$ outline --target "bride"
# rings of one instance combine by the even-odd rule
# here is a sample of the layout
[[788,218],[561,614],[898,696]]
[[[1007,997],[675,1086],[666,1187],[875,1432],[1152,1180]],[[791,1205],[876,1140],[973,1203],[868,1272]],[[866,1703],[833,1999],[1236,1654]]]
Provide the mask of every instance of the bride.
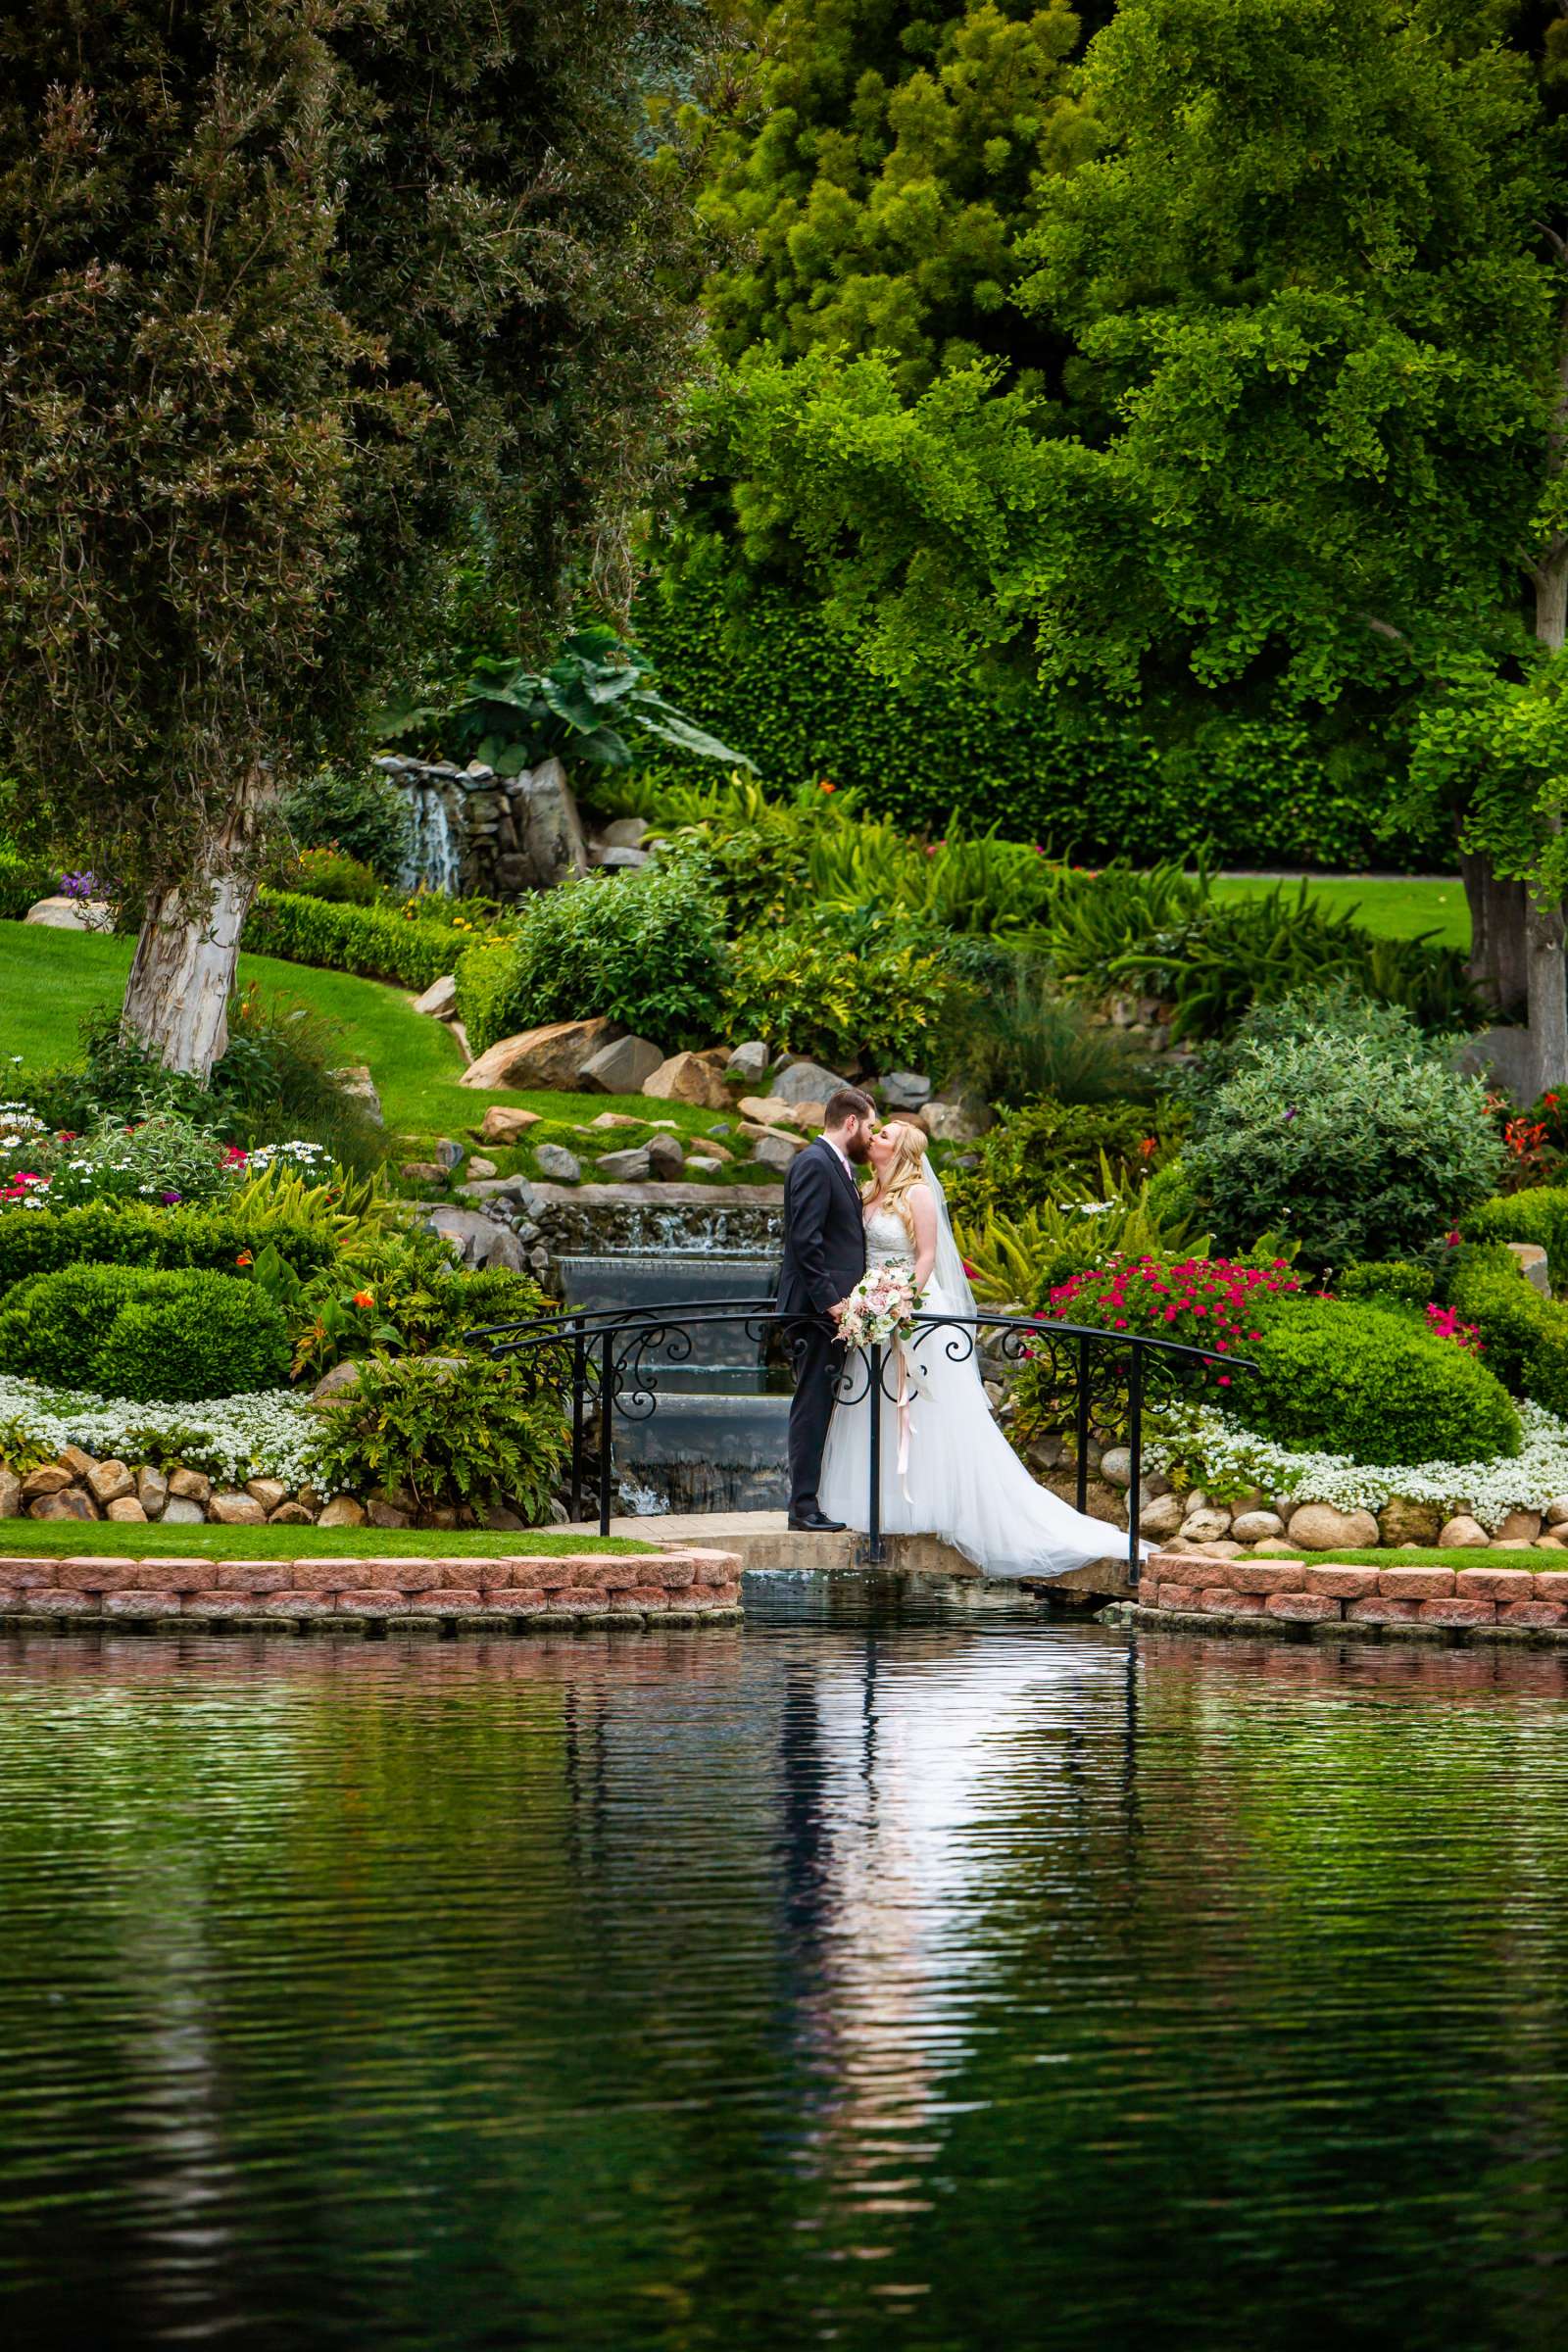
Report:
[[[884,1394],[881,1402],[881,1527],[888,1534],[931,1533],[943,1538],[993,1577],[1051,1577],[1125,1550],[1126,1535],[1108,1523],[1086,1516],[1035,1483],[992,1418],[975,1351],[955,1362],[947,1349],[962,1333],[952,1327],[920,1331],[905,1344],[909,1392],[906,1469],[899,1473],[898,1405]],[[926,1314],[974,1317],[975,1302],[952,1230],[940,1179],[924,1163],[924,1131],[897,1120],[884,1125],[869,1141],[872,1175],[863,1195],[868,1270],[890,1263],[910,1269]],[[869,1480],[869,1399],[836,1405],[826,1443],[819,1493],[823,1513],[862,1532],[866,1529]],[[842,1385],[851,1396],[865,1387],[866,1366],[858,1357]]]

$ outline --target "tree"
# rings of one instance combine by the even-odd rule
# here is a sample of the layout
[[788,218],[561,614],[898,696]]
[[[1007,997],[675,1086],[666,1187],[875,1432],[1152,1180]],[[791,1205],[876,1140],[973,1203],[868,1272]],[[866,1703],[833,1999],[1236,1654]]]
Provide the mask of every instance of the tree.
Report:
[[273,798],[309,762],[357,748],[366,716],[427,643],[463,549],[479,527],[522,612],[518,653],[537,648],[576,593],[625,605],[628,527],[666,465],[670,396],[688,362],[689,329],[657,281],[679,202],[640,166],[642,96],[692,40],[695,18],[672,0],[41,0],[0,19],[0,758],[19,778],[18,809],[39,840],[67,843],[145,913],[124,1005],[124,1025],[175,1067],[205,1075],[224,1044],[224,1006]]
[[[764,495],[788,496],[790,523],[837,617],[897,672],[953,652],[1029,649],[1045,679],[1133,697],[1152,665],[1180,656],[1201,687],[1227,691],[1263,673],[1307,709],[1368,686],[1418,705],[1439,692],[1461,657],[1506,678],[1561,646],[1568,604],[1568,495],[1562,477],[1568,348],[1565,174],[1534,59],[1499,37],[1510,8],[1461,8],[1449,0],[1127,0],[1089,51],[1083,92],[1102,132],[1098,155],[1047,190],[1019,306],[1072,335],[1073,429],[984,362],[952,372],[910,402],[878,358],[754,372],[741,435]],[[1537,1082],[1568,1079],[1561,905],[1545,878],[1488,903],[1521,940]]]

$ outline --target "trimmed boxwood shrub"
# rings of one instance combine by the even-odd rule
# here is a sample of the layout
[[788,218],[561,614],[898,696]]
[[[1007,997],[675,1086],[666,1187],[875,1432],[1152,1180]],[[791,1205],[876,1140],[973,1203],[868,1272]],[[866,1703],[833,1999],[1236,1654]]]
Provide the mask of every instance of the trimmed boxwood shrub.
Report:
[[194,1401],[281,1386],[288,1376],[290,1349],[284,1311],[252,1283],[215,1272],[84,1264],[30,1278],[13,1290],[0,1309],[0,1361],[17,1372],[65,1387],[144,1401]]
[[63,1211],[17,1209],[0,1212],[0,1301],[5,1301],[12,1287],[29,1277],[87,1262],[156,1268],[194,1268],[233,1274],[242,1256],[259,1252],[270,1241],[304,1275],[333,1262],[338,1254],[336,1235],[327,1224],[301,1218],[241,1217],[228,1210],[176,1210],[97,1202]]
[[1522,1440],[1518,1415],[1499,1378],[1472,1353],[1427,1331],[1405,1311],[1372,1304],[1304,1299],[1267,1319],[1249,1348],[1258,1374],[1237,1390],[1237,1405],[1248,1426],[1288,1446],[1342,1455],[1366,1464],[1413,1464],[1517,1454]]
[[421,992],[439,977],[454,970],[459,956],[473,944],[472,927],[461,929],[426,917],[409,917],[389,906],[355,906],[264,887],[259,889],[241,942],[245,951],[391,982]]
[[667,1049],[710,1044],[719,1030],[725,961],[718,906],[695,872],[673,863],[629,873],[591,875],[535,896],[522,910],[518,928],[509,949],[488,948],[466,956],[458,975],[458,1009],[474,1054],[502,1038],[561,1019],[608,1016]]
[[1524,1242],[1539,1245],[1547,1251],[1549,1277],[1554,1286],[1568,1281],[1568,1188],[1547,1186],[1488,1199],[1464,1217],[1462,1229],[1466,1239],[1479,1243]]
[[1568,1306],[1544,1298],[1528,1281],[1505,1245],[1467,1247],[1459,1251],[1447,1285],[1447,1302],[1461,1319],[1478,1327],[1487,1365],[1516,1396],[1525,1396],[1558,1414],[1568,1414]]

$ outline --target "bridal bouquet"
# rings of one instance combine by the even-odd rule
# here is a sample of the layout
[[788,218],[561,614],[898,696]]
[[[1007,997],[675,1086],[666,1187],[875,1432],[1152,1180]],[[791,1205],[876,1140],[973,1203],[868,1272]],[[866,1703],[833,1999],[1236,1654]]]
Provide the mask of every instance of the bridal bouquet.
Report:
[[863,1348],[900,1341],[910,1336],[922,1298],[908,1271],[894,1265],[876,1267],[861,1278],[850,1296],[838,1320],[839,1331],[849,1345]]

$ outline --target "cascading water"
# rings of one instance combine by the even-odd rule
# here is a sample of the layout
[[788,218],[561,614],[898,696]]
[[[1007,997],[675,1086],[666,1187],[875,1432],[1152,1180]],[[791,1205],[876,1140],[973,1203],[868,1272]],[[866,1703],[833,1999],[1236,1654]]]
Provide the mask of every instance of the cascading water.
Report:
[[[658,1403],[643,1420],[617,1415],[614,1427],[614,1459],[622,1510],[683,1512],[781,1508],[787,1497],[786,1432],[789,1404],[787,1373],[770,1355],[766,1339],[737,1323],[709,1325],[693,1324],[689,1357],[679,1342],[650,1348],[643,1360]],[[629,1251],[560,1257],[554,1276],[566,1307],[657,1309],[665,1304],[766,1299],[773,1292],[777,1258],[752,1251],[690,1249],[650,1254]]]
[[449,896],[458,892],[461,876],[461,852],[446,800],[441,790],[422,782],[414,782],[408,786],[413,820],[410,845],[400,872],[400,886],[411,892],[418,889]]

